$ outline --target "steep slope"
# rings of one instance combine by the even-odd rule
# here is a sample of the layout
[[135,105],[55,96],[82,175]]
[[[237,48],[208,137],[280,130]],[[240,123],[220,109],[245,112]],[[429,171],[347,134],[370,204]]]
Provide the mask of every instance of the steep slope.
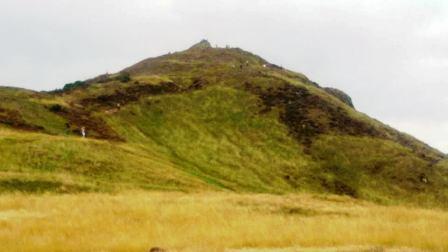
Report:
[[[116,74],[99,76],[65,91],[43,93],[5,88],[0,90],[0,148],[2,152],[0,168],[0,190],[13,190],[25,188],[29,191],[56,190],[119,190],[125,188],[149,188],[175,190],[225,190],[281,193],[303,191],[343,194],[382,202],[409,202],[444,205],[448,195],[448,170],[446,158],[443,154],[410,136],[397,131],[355,110],[349,96],[338,90],[322,88],[302,74],[284,69],[250,53],[237,48],[212,48],[206,40],[187,50],[144,60]],[[88,139],[80,139],[79,132],[82,127],[87,129]]]

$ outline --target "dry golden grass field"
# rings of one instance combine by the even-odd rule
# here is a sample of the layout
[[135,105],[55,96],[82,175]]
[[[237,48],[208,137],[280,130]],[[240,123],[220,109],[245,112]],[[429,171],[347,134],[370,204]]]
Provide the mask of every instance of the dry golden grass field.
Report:
[[365,251],[448,251],[448,212],[440,210],[430,210],[399,206],[382,206],[346,197],[313,195],[309,194],[287,195],[215,193],[144,192],[133,191],[114,195],[95,193],[58,195],[54,194],[35,195],[15,194],[5,194],[0,196],[0,241],[1,251],[148,251],[153,247],[160,247],[170,251]]

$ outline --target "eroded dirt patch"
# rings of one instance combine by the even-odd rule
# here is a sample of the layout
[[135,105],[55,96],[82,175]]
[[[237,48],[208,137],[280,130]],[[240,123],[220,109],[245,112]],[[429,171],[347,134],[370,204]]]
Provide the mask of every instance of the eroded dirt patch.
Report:
[[70,132],[80,135],[83,127],[85,128],[89,137],[119,141],[124,141],[102,118],[93,115],[94,112],[103,112],[106,114],[112,114],[120,110],[123,106],[136,101],[143,97],[155,95],[171,94],[191,91],[203,88],[207,83],[203,80],[199,78],[192,79],[192,84],[187,87],[182,87],[172,82],[165,82],[155,85],[136,82],[133,85],[117,90],[111,94],[105,94],[94,97],[85,98],[81,100],[72,103],[69,107],[55,106],[50,106],[48,109],[52,112],[64,117],[68,122],[66,126]]
[[262,102],[262,113],[270,111],[273,107],[277,107],[281,109],[280,119],[288,128],[290,133],[300,142],[306,146],[310,146],[314,138],[320,134],[329,133],[331,132],[348,135],[380,137],[384,137],[382,133],[367,123],[351,118],[343,108],[334,105],[317,95],[311,93],[305,88],[300,87],[285,83],[280,88],[269,88],[265,91],[258,87],[249,83],[245,83],[245,89],[258,95]]
[[81,130],[84,126],[88,137],[91,137],[99,139],[105,139],[117,141],[123,141],[115,131],[102,119],[98,117],[93,116],[89,111],[73,106],[70,108],[63,108],[59,110],[54,112],[67,120],[66,126],[67,130],[75,134],[81,135]]
[[0,124],[4,124],[17,129],[29,131],[40,131],[44,129],[42,126],[33,125],[26,122],[21,115],[19,111],[2,108],[0,108]]
[[84,106],[116,107],[125,105],[131,102],[137,101],[142,97],[152,95],[156,95],[172,93],[177,93],[183,90],[173,82],[167,82],[159,85],[143,85],[137,84],[126,88],[122,90],[118,90],[111,94],[105,95],[101,95],[96,97],[88,98],[81,100],[80,103],[83,107]]
[[186,87],[181,86],[173,82],[165,82],[155,85],[136,82],[131,86],[118,90],[111,94],[96,96],[98,97],[87,98],[80,101],[80,105],[87,107],[96,107],[115,108],[119,109],[120,107],[132,102],[138,101],[141,98],[147,96],[179,93],[192,91],[204,88],[208,83],[206,80],[199,78],[193,78],[190,85]]

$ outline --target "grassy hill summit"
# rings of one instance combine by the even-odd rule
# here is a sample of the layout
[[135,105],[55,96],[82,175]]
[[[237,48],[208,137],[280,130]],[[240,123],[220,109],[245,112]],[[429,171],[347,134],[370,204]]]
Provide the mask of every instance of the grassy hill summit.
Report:
[[[408,203],[426,205],[448,206],[448,161],[444,154],[409,135],[400,132],[355,110],[351,98],[340,90],[322,87],[302,74],[285,69],[251,53],[238,48],[213,48],[208,41],[204,40],[186,50],[146,59],[115,74],[106,74],[87,80],[67,84],[63,89],[50,92],[40,92],[6,87],[0,88],[0,192],[77,192],[88,191],[111,192],[129,189],[190,191],[227,191],[273,193],[277,194],[303,192],[338,194],[383,203]],[[80,137],[83,127],[86,134],[86,138]]]

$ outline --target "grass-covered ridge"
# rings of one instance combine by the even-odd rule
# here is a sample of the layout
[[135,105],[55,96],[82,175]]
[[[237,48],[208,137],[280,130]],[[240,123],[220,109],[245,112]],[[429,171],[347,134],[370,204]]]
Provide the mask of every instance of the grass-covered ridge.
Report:
[[[302,75],[272,64],[253,54],[234,48],[225,49],[202,46],[145,60],[117,74],[103,75],[66,90],[46,93],[7,88],[0,88],[0,191],[44,192],[117,191],[125,189],[144,189],[192,191],[213,190],[274,193],[306,192],[333,193],[385,203],[410,202],[428,205],[444,205],[448,196],[447,161],[443,154],[410,136],[401,133],[355,110],[346,102]],[[82,139],[79,132],[83,126],[87,131],[87,139]]]

